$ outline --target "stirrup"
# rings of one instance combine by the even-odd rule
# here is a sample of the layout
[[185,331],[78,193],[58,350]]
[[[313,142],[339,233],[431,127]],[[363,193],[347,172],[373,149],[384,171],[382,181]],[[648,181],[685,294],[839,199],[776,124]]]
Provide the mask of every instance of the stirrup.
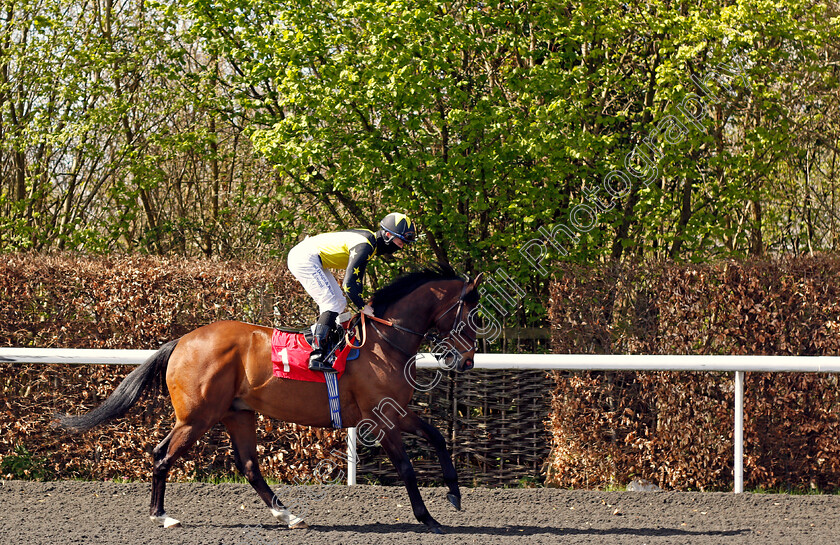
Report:
[[320,357],[316,359],[310,359],[308,366],[308,370],[316,372],[336,372],[330,363],[324,361],[324,357]]
[[[335,347],[331,347],[327,345],[328,350],[323,350],[323,348],[316,348],[310,355],[308,366],[309,371],[322,372],[336,372],[333,367],[333,363],[335,359]],[[322,351],[316,355],[315,351]]]

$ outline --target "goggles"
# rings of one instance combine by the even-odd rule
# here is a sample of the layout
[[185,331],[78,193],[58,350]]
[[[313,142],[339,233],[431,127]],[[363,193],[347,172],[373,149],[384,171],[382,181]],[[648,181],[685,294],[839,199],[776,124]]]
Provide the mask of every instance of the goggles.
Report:
[[386,232],[399,239],[406,243],[411,243],[415,241],[415,234],[412,230],[404,235],[397,233],[386,228],[383,228]]

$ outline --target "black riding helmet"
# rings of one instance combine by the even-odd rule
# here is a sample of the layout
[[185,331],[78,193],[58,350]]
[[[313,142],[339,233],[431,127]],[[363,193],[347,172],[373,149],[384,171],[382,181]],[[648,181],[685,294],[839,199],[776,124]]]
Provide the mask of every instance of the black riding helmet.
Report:
[[416,235],[416,231],[414,223],[405,214],[399,213],[390,213],[381,220],[380,225],[381,229],[377,232],[378,246],[378,253],[383,254],[389,254],[399,249],[399,246],[393,242],[394,238],[398,238],[407,244],[414,242]]

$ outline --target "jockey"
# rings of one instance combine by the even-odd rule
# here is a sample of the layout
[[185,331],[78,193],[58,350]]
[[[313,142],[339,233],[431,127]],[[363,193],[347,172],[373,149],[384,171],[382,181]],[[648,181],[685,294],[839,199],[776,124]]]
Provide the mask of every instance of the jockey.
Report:
[[415,226],[404,213],[390,213],[381,220],[379,230],[375,233],[366,229],[353,229],[336,232],[329,232],[306,238],[291,249],[287,258],[289,270],[319,306],[320,315],[315,325],[309,364],[309,370],[329,372],[333,371],[331,364],[326,357],[330,348],[328,343],[338,315],[347,305],[346,299],[334,276],[327,269],[346,269],[343,284],[343,290],[355,306],[371,316],[374,310],[362,300],[362,282],[369,259],[374,256],[391,254],[415,240]]

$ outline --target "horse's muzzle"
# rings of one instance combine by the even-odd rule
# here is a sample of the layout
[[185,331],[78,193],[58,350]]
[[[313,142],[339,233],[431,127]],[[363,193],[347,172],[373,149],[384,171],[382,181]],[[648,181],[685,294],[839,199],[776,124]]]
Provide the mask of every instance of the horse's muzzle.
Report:
[[464,359],[462,364],[461,367],[461,371],[468,371],[474,368],[474,363],[473,359],[469,358],[468,359]]

